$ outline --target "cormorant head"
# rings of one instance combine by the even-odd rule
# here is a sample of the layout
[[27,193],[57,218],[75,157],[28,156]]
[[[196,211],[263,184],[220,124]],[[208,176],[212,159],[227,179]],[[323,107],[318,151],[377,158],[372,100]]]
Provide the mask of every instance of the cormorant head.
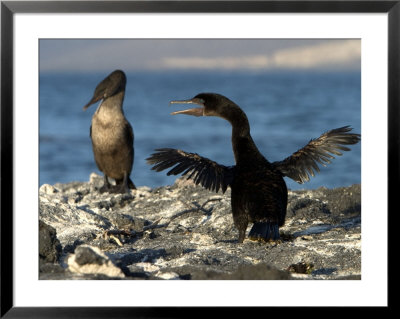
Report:
[[200,93],[193,98],[188,100],[175,100],[170,102],[170,104],[196,104],[201,107],[192,108],[180,111],[172,112],[171,115],[182,114],[197,116],[217,116],[221,117],[226,118],[225,113],[229,110],[231,106],[236,106],[236,104],[224,96],[216,93]]
[[94,94],[92,98],[83,108],[85,110],[91,105],[99,101],[99,100],[103,100],[109,97],[114,95],[119,92],[125,90],[126,82],[126,77],[124,72],[120,70],[115,70],[102,81],[98,84],[95,90]]

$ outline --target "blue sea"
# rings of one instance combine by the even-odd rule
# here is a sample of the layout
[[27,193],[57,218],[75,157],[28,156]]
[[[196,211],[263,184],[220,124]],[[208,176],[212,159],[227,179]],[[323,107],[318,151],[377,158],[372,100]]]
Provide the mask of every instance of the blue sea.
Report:
[[[169,105],[169,100],[190,98],[201,92],[216,92],[226,96],[238,104],[248,116],[254,141],[266,158],[271,161],[282,160],[327,130],[347,125],[353,126],[355,133],[361,133],[361,74],[355,71],[344,72],[276,71],[262,72],[250,71],[178,71],[127,72],[127,86],[123,111],[133,127],[135,138],[135,158],[131,178],[137,186],[155,187],[173,184],[177,176],[166,176],[166,171],[158,173],[150,169],[145,160],[157,148],[170,147],[196,153],[225,165],[234,165],[234,159],[231,146],[231,128],[229,123],[220,118],[208,117],[194,117],[183,115],[172,116],[169,112],[184,109],[184,105]],[[93,104],[86,112],[81,109],[91,98],[96,86],[108,73],[42,73],[40,75],[40,130],[39,184],[53,184],[59,182],[88,181],[92,171],[101,174],[94,161],[89,134],[91,118],[97,107]],[[351,146],[351,150],[335,160],[307,183],[301,185],[285,177],[289,189],[312,189],[324,186],[330,188],[350,185],[361,182],[361,144]]]

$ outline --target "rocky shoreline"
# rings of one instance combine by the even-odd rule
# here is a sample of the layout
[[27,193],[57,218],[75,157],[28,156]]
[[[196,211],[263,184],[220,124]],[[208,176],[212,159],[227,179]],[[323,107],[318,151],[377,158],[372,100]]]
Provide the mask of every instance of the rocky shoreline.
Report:
[[233,224],[230,206],[230,189],[224,194],[210,192],[185,179],[177,179],[174,185],[157,188],[140,187],[127,194],[100,194],[97,190],[102,184],[102,177],[93,173],[88,182],[73,182],[64,184],[42,185],[39,190],[39,278],[43,280],[50,279],[113,279],[117,280],[146,279],[179,279],[183,280],[222,279],[350,279],[361,280],[361,184],[332,189],[320,188],[313,190],[289,191],[286,225],[281,228],[281,241],[277,243],[254,242],[246,239],[243,244],[237,244],[238,232]]

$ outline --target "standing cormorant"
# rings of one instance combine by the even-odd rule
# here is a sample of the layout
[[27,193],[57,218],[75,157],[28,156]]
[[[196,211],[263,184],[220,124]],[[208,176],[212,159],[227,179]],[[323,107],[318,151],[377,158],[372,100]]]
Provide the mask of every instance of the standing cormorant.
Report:
[[[100,192],[111,192],[124,193],[136,188],[130,178],[130,174],[132,169],[134,156],[134,146],[133,148],[134,136],[132,127],[125,117],[122,107],[125,93],[126,81],[126,77],[124,72],[120,70],[115,70],[97,85],[93,97],[83,108],[85,110],[91,105],[102,100],[95,113],[92,118],[90,130],[90,134],[95,161],[99,170],[104,173],[104,185],[100,188]],[[107,178],[115,178],[116,185],[112,186]]]
[[317,162],[325,166],[334,157],[330,154],[341,155],[339,150],[350,151],[345,145],[356,144],[360,139],[360,135],[349,133],[352,129],[348,126],[331,130],[312,140],[305,146],[282,161],[270,163],[259,151],[250,134],[250,127],[246,114],[234,102],[219,94],[211,93],[202,93],[189,100],[179,101],[174,101],[170,103],[192,103],[202,106],[172,113],[173,114],[184,114],[196,116],[218,116],[230,122],[232,126],[232,144],[236,165],[232,166],[224,166],[197,154],[169,148],[158,149],[147,160],[148,164],[153,165],[152,169],[158,171],[173,167],[166,175],[176,175],[182,173],[209,190],[226,192],[227,186],[231,186],[231,204],[234,223],[239,231],[239,243],[243,242],[248,224],[254,223],[248,235],[250,239],[273,240],[279,239],[279,227],[283,225],[285,220],[288,194],[286,185],[283,176],[291,178],[300,184],[309,180],[309,175],[314,176],[314,171],[319,172]]

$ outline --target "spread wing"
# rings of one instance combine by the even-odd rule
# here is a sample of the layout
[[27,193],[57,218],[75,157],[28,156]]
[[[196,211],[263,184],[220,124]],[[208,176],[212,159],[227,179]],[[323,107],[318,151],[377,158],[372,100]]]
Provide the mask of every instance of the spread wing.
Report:
[[172,167],[172,169],[167,172],[167,175],[175,175],[182,174],[182,176],[188,175],[188,179],[192,179],[196,185],[199,184],[207,189],[217,192],[221,189],[223,193],[232,182],[233,178],[233,167],[224,166],[206,158],[202,157],[195,153],[190,153],[175,149],[167,148],[164,148],[155,150],[158,151],[146,159],[148,164],[153,165],[152,169],[158,172]]
[[308,144],[282,161],[272,163],[272,165],[284,175],[292,179],[301,184],[310,180],[310,175],[315,176],[315,172],[319,172],[318,163],[324,166],[331,163],[330,159],[334,159],[333,155],[340,156],[343,154],[339,151],[349,151],[350,149],[343,145],[350,145],[358,143],[360,140],[360,134],[348,133],[353,129],[348,126],[345,126],[340,128],[334,129],[324,133],[319,138],[310,140]]

